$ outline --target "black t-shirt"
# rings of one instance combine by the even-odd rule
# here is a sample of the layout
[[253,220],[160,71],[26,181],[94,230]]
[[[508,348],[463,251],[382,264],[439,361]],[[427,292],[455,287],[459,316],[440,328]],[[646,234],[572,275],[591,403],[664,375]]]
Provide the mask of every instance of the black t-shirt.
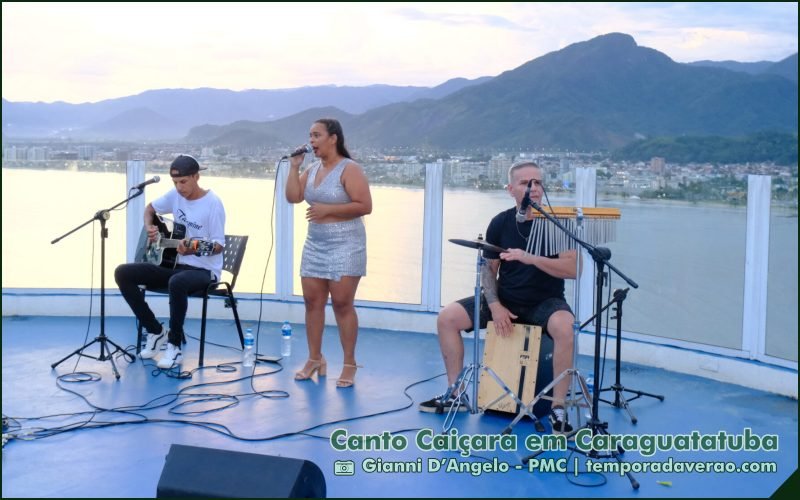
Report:
[[[516,261],[501,261],[499,266],[498,289],[498,298],[503,305],[511,305],[532,307],[549,298],[564,298],[564,279],[557,278],[550,275],[533,265],[529,265]],[[521,223],[516,222],[516,208],[512,208],[494,217],[487,228],[486,237],[487,242],[507,249],[518,248],[525,250],[533,221],[528,221]],[[486,250],[483,255],[488,259],[499,259],[499,254]],[[541,255],[546,236],[534,244],[539,246],[539,251],[535,255]],[[538,220],[539,225],[546,221]],[[555,254],[549,258],[558,258]]]

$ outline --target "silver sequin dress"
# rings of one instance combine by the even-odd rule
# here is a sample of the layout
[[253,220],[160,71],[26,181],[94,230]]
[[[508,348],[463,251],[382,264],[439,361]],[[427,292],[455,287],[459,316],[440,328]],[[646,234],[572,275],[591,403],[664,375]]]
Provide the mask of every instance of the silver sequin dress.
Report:
[[[301,276],[339,281],[342,276],[366,276],[366,234],[362,218],[359,217],[348,221],[322,224],[309,221],[307,237],[303,250],[300,271]],[[341,183],[341,176],[346,165],[353,160],[345,158],[324,178],[318,187],[314,187],[316,176],[322,165],[319,161],[310,167],[304,193],[305,200],[309,203],[344,204],[352,201]]]

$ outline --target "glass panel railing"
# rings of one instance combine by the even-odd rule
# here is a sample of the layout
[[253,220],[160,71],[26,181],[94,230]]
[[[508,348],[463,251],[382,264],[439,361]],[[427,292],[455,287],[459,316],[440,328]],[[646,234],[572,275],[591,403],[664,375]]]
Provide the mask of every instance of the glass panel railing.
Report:
[[[93,242],[95,267],[94,287],[99,286],[99,228],[83,228],[53,246],[49,241],[87,220],[99,209],[107,208],[126,197],[126,162],[62,162],[40,162],[39,168],[3,168],[3,287],[48,288],[90,288]],[[255,293],[260,291],[271,238],[270,221],[274,182],[271,178],[230,177],[233,172],[241,173],[233,164],[201,172],[200,186],[214,190],[221,197],[226,208],[226,233],[249,235],[248,247],[237,283],[237,291]],[[113,212],[107,224],[109,236],[106,242],[106,290],[116,289],[112,276],[115,267],[126,260],[126,218],[123,210]],[[148,162],[146,177],[161,175],[161,183],[149,186],[145,191],[145,202],[149,203],[172,187],[166,170],[167,166],[157,162]],[[275,259],[274,251],[267,270],[264,293],[275,293]],[[33,243],[21,243],[33,237]],[[45,169],[41,163],[46,163],[51,169]]]
[[[98,210],[108,208],[124,199],[126,194],[125,162],[95,162],[71,160],[38,162],[36,168],[10,168],[4,163],[2,170],[2,229],[3,245],[2,288],[97,288],[100,284],[100,224],[96,221],[83,227],[55,244],[49,242],[92,218]],[[126,259],[126,218],[124,210],[112,212],[106,226],[109,235],[106,241],[106,289],[116,288],[113,278],[113,269]]]
[[445,188],[443,197],[442,274],[441,305],[446,305],[454,300],[473,295],[476,280],[477,250],[451,243],[449,239],[459,239],[470,240],[475,239],[480,235],[486,238],[486,230],[491,219],[498,213],[513,206],[513,201],[506,192],[498,190],[485,191]]
[[[363,218],[367,237],[367,275],[359,283],[356,300],[365,300],[411,304],[421,304],[423,222],[424,218],[424,165],[415,163],[382,163],[363,165],[368,179],[373,203],[373,212]],[[302,296],[302,287],[299,275],[303,247],[307,232],[306,211],[308,204],[302,203],[294,206],[294,293]]]
[[[617,241],[608,245],[612,252],[612,263],[639,284],[640,288],[630,292],[624,306],[624,330],[649,335],[741,350],[746,212],[744,207],[663,201],[628,200],[605,202],[605,206],[620,207],[621,217],[617,229]],[[612,274],[611,289],[626,286],[622,280]]]
[[798,358],[798,288],[797,284],[798,268],[798,215],[796,201],[793,205],[775,201],[771,207],[768,280],[767,294],[766,355],[797,362]]
[[[612,262],[642,286],[627,296],[623,327],[626,331],[741,350],[746,212],[742,206],[599,197],[598,206],[620,207],[616,241],[607,245],[612,251]],[[125,197],[125,162],[70,162],[38,162],[36,168],[3,164],[2,172],[3,188],[3,288],[86,288],[99,286],[99,227],[85,227],[53,246],[48,242],[89,219],[99,209],[108,207]],[[358,299],[413,304],[420,303],[424,192],[424,168],[402,164],[392,169],[383,164],[366,167],[373,195],[373,213],[365,218],[368,237],[368,274],[359,288]],[[261,282],[274,233],[270,226],[274,181],[263,165],[253,170],[262,177],[238,177],[244,170],[226,164],[204,172],[200,184],[217,192],[226,204],[228,234],[249,234],[250,239],[237,290],[254,294],[262,290]],[[452,187],[453,177],[446,179],[444,197],[441,300],[443,305],[474,292],[476,251],[450,243],[451,238],[472,239],[485,232],[491,217],[514,204],[504,189],[479,190],[472,186]],[[766,354],[793,361],[797,361],[797,232],[797,212],[794,206],[772,208]],[[114,212],[108,223],[106,286],[113,289],[113,269],[125,260],[125,212]],[[294,206],[294,293],[300,296],[299,264],[306,231],[305,204]],[[148,162],[147,176],[162,175],[162,184],[150,186],[144,195],[147,202],[166,191],[164,165]],[[275,292],[275,253],[273,249],[266,272],[265,293]],[[575,204],[560,193],[552,193],[551,202],[555,206]],[[625,286],[620,279],[612,275],[611,289]],[[567,281],[566,298],[572,304],[572,280]]]
[[272,220],[275,216],[273,211],[274,177],[265,177],[263,173],[258,177],[231,177],[204,175],[200,182],[202,187],[212,189],[222,199],[226,213],[226,233],[233,235],[245,235],[249,236],[247,247],[236,285],[236,293],[258,293],[273,294],[276,290],[276,254],[273,246],[274,236],[273,228],[277,227],[277,220]]

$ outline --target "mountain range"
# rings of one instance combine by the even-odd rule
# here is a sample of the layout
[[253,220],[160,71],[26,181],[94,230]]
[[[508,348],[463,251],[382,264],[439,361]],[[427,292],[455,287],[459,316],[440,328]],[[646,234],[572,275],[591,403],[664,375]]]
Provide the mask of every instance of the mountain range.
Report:
[[82,104],[2,101],[3,137],[62,137],[108,139],[178,139],[184,137],[191,127],[206,124],[225,124],[240,120],[272,120],[288,116],[312,107],[333,106],[351,113],[358,113],[390,103],[409,101],[421,98],[439,98],[468,86],[481,83],[491,77],[473,79],[455,78],[435,87],[377,85],[355,87],[329,85],[288,89],[236,91],[210,88],[150,90],[137,95]]
[[494,148],[510,150],[549,147],[577,150],[617,148],[637,139],[658,136],[705,135],[736,136],[767,130],[797,132],[797,82],[765,72],[757,75],[720,68],[697,66],[677,63],[658,51],[638,46],[632,37],[622,34],[608,34],[547,54],[480,84],[464,88],[440,99],[390,104],[355,115],[331,109],[308,110],[301,114],[267,123],[238,122],[222,127],[204,127],[190,131],[189,140],[245,145],[295,144],[304,136],[313,117],[331,115],[342,120],[349,143],[384,148],[398,147],[446,149]]
[[661,52],[638,45],[629,34],[611,33],[552,52],[492,78],[452,80],[433,88],[378,85],[363,87],[306,87],[297,89],[233,91],[213,89],[147,91],[139,95],[87,104],[46,103],[14,103],[3,100],[3,134],[6,139],[69,129],[73,137],[124,138],[177,138],[193,142],[247,146],[293,146],[302,140],[314,119],[327,115],[341,119],[348,143],[354,147],[459,149],[481,148],[526,149],[546,147],[580,150],[617,148],[639,138],[692,135],[740,136],[762,131],[797,133],[797,53],[777,63],[746,63],[701,61],[689,64],[677,63]]
[[778,62],[763,61],[753,62],[721,61],[712,61],[706,60],[693,62],[688,64],[694,66],[716,67],[755,75],[762,74],[775,74],[796,82],[798,81],[798,56],[796,53]]

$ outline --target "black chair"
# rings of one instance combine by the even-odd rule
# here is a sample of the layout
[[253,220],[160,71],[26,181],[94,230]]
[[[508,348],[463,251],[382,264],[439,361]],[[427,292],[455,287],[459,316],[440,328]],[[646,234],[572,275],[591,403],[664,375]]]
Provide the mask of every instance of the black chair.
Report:
[[[223,253],[223,272],[227,271],[231,275],[230,282],[220,281],[211,283],[205,291],[192,294],[189,296],[203,298],[203,302],[199,358],[199,366],[203,367],[204,359],[204,350],[208,300],[210,296],[220,296],[226,298],[226,307],[232,308],[240,342],[243,348],[244,336],[233,291],[243,259],[248,239],[248,236],[226,235],[226,243]],[[137,354],[140,353],[143,335],[141,323],[138,327],[137,348]],[[168,294],[168,288],[151,289],[150,292]],[[147,290],[143,286],[142,292],[143,296]]]

